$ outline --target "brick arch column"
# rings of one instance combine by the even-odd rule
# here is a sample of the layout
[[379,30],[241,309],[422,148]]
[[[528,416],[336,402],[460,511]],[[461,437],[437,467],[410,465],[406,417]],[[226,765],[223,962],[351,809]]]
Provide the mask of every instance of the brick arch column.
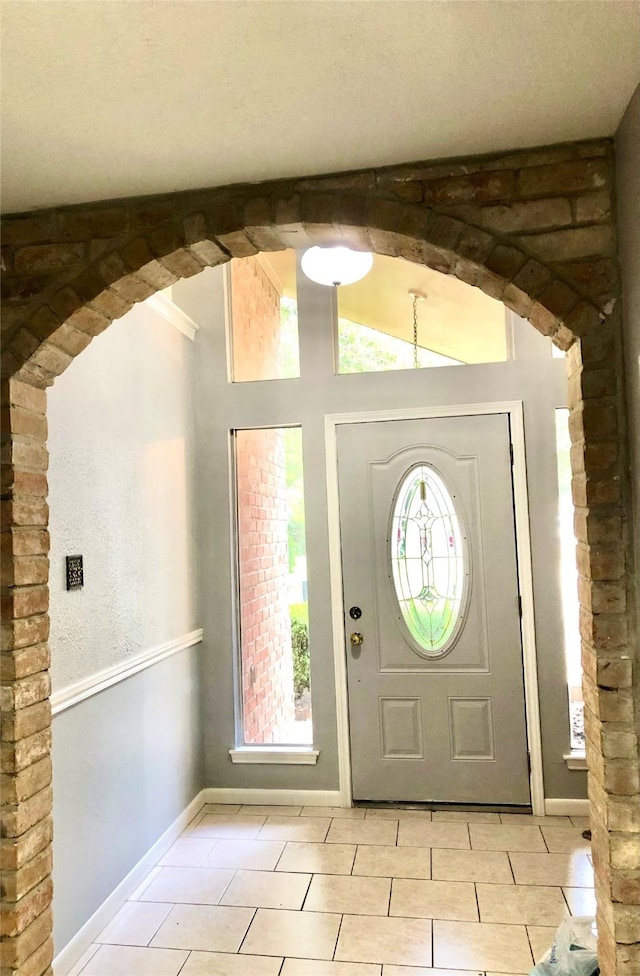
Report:
[[627,560],[624,410],[619,381],[620,327],[612,200],[612,147],[607,141],[313,178],[209,190],[11,216],[3,224],[3,262],[5,266],[3,380],[2,507],[3,708],[2,751],[3,794],[2,883],[7,906],[3,928],[3,963],[9,972],[41,976],[51,961],[51,799],[48,619],[46,388],[109,323],[140,301],[177,280],[236,257],[312,243],[342,243],[408,259],[454,275],[503,302],[568,350],[574,503],[576,511],[588,759],[597,882],[601,969],[608,976],[635,973],[640,935],[636,908],[640,901],[640,775],[638,757],[638,667],[627,612]]

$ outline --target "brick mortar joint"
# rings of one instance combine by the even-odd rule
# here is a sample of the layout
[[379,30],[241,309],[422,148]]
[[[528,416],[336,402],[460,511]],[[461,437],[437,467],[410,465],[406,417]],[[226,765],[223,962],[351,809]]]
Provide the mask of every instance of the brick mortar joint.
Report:
[[[460,222],[462,228],[454,246],[448,249],[455,259],[456,253],[455,248],[466,228],[489,235],[494,239],[494,243],[484,261],[488,261],[498,247],[504,247],[520,251],[526,259],[533,260],[545,267],[551,275],[550,284],[555,280],[560,282],[573,291],[579,298],[600,314],[602,311],[591,296],[583,290],[581,285],[555,265],[542,261],[538,255],[522,245],[522,242],[502,234],[497,234],[469,221],[444,213],[441,209],[422,205],[418,208],[421,216],[429,217],[426,227],[427,232],[435,217],[441,217]],[[72,288],[78,276],[78,268],[71,272],[56,276],[32,302],[25,305],[24,318],[7,330],[5,340],[8,346],[22,328],[27,328],[32,318],[45,308],[57,319],[58,327],[67,324],[73,314],[63,317],[52,308],[49,302],[63,288]],[[99,260],[103,260],[109,253],[117,254],[119,249],[142,235],[135,233],[124,239],[94,262],[83,267],[81,274],[88,270],[99,272],[97,265]],[[206,238],[230,259],[231,251],[212,233]],[[125,273],[123,277],[132,276],[142,284],[147,284],[144,279],[137,276],[137,269]],[[416,208],[416,204],[408,204],[396,201],[390,201],[402,209]],[[356,225],[363,231],[378,230],[369,224],[364,223]],[[154,229],[174,225],[177,218],[172,218]],[[179,248],[187,254],[192,254],[190,245],[185,243]],[[353,198],[354,194],[346,192],[331,194],[337,198],[341,196]],[[95,299],[84,300],[80,307],[92,307]],[[106,321],[110,321],[108,316],[94,308],[94,313],[103,317]],[[109,283],[105,281],[104,291],[112,290],[112,285],[116,282]],[[562,316],[556,316],[558,324],[555,331],[564,323]],[[430,244],[429,239],[415,238],[418,243]],[[513,282],[513,278],[505,279],[505,287]],[[162,264],[163,258],[156,255],[153,258]],[[277,232],[279,225],[274,222],[271,226]],[[478,267],[481,271],[485,262],[477,262]],[[56,332],[55,327],[50,335],[46,341]],[[365,195],[361,195],[363,201],[368,199]],[[238,231],[245,231],[241,226]],[[407,237],[413,238],[413,233]]]

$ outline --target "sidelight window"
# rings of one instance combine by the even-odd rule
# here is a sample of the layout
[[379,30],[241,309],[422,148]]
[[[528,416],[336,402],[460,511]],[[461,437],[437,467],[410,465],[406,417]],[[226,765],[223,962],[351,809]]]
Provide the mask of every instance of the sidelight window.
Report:
[[583,751],[585,747],[584,718],[584,707],[582,691],[582,674],[576,558],[576,542],[573,525],[574,511],[571,490],[570,436],[568,423],[569,411],[565,408],[560,408],[555,411],[558,489],[558,522],[560,541],[561,571],[561,593],[571,730],[571,750]]
[[235,432],[237,539],[238,617],[243,740],[246,745],[284,744],[308,744],[312,742],[304,503],[302,457],[302,433],[299,427],[242,429]]

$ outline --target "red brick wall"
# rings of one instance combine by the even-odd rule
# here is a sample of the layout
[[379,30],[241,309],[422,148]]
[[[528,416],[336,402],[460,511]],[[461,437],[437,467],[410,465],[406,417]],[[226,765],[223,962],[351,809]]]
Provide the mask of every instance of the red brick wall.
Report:
[[[242,653],[243,726],[245,742],[258,744],[287,741],[287,732],[294,719],[293,679],[290,624],[287,593],[288,575],[287,525],[288,521],[284,443],[282,432],[276,429],[238,431],[236,439],[237,505],[238,514],[240,618]],[[247,258],[231,262],[231,301],[235,380],[274,378],[279,370],[279,295],[255,258]]]
[[280,361],[280,296],[258,261],[252,257],[234,260],[230,263],[233,353],[233,378],[237,381],[247,381],[279,378],[281,374]]

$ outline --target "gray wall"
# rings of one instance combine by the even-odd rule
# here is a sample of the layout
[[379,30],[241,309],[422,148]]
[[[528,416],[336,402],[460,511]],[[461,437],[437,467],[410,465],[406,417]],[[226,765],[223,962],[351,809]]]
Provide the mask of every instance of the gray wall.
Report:
[[[199,626],[197,610],[198,585],[193,495],[193,408],[190,375],[194,344],[147,305],[141,303],[97,338],[55,383],[48,395],[49,449],[50,453],[49,486],[51,544],[50,563],[52,678],[54,693],[109,666],[125,663],[132,655],[181,636]],[[65,554],[83,553],[85,584],[81,590],[65,591]]]
[[[108,329],[61,376],[49,393],[51,572],[51,638],[54,705],[63,693],[115,666],[126,666],[135,656],[179,638],[199,627],[193,490],[193,409],[190,378],[194,345],[148,306],[140,305]],[[54,715],[53,728],[54,851],[55,953],[67,943],[202,788],[203,774],[199,687],[201,644],[178,653]],[[85,561],[85,587],[68,593],[64,587],[65,554],[83,553]]]
[[[203,709],[206,786],[217,787],[337,790],[339,785],[329,570],[323,414],[350,411],[523,399],[525,413],[545,783],[545,797],[586,797],[586,773],[569,770],[563,758],[570,744],[559,583],[559,553],[554,409],[566,405],[565,362],[551,357],[550,344],[527,323],[515,319],[516,360],[506,363],[368,375],[332,376],[333,346],[326,320],[331,301],[331,291],[309,283],[299,284],[300,356],[305,379],[229,385],[226,372],[224,269],[211,269],[173,288],[175,299],[199,324],[195,377],[198,466],[197,472],[204,640]],[[227,751],[235,745],[232,588],[229,552],[231,533],[228,429],[235,427],[273,425],[302,422],[306,501],[311,663],[315,747],[321,751],[317,766],[262,766],[232,765]]]
[[54,805],[54,944],[57,955],[203,787],[199,703],[200,645],[193,646],[56,715],[53,725]]
[[640,85],[633,95],[616,135],[617,208],[619,253],[622,276],[622,288],[625,372],[628,412],[628,427],[630,454],[630,467],[634,529],[635,580],[636,618],[640,621],[640,582],[637,577],[640,566]]

